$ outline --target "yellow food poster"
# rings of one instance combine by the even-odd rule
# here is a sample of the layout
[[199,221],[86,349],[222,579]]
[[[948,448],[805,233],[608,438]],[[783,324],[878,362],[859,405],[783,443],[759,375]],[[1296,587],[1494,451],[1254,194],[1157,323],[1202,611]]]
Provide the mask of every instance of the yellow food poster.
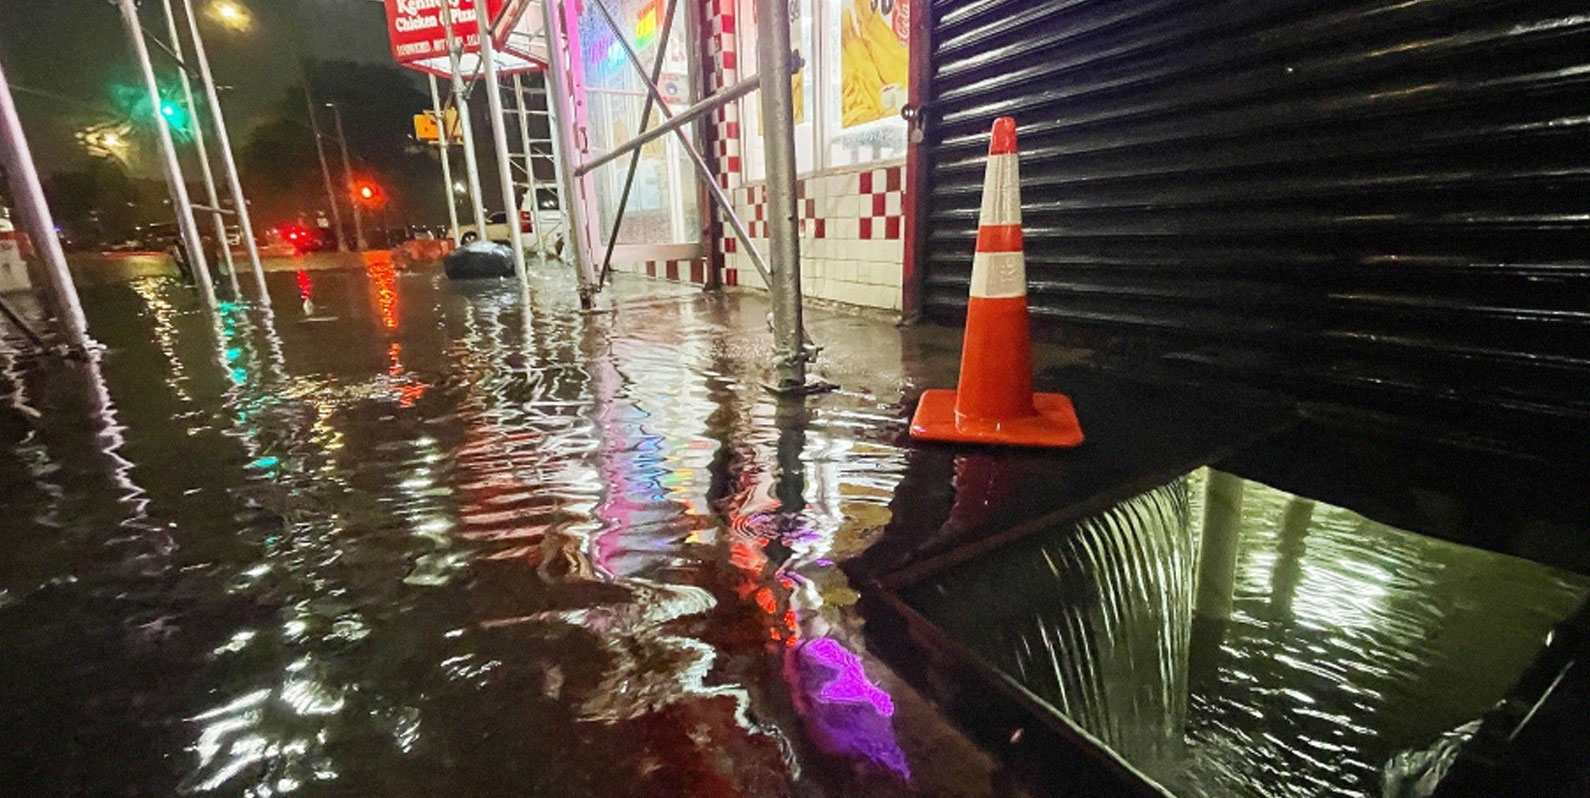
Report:
[[841,20],[842,129],[897,115],[907,100],[909,61],[909,0],[846,0]]

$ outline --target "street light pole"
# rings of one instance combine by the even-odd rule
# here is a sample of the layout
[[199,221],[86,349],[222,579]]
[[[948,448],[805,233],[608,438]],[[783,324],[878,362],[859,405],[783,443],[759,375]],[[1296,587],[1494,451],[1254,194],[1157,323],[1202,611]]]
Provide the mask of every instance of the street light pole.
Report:
[[117,0],[129,36],[135,58],[139,64],[151,103],[161,155],[161,165],[168,185],[171,201],[183,242],[202,301],[207,308],[214,309],[217,304],[205,254],[167,120],[162,112],[162,101],[134,0]]
[[[189,109],[193,135],[207,199],[211,212],[217,243],[222,255],[234,299],[241,299],[241,292],[230,247],[227,243],[226,227],[213,172],[208,157],[208,152],[185,59],[178,58],[180,83]],[[162,0],[171,49],[181,56],[180,38],[171,0]]]
[[45,305],[55,312],[61,333],[71,347],[82,351],[90,345],[86,321],[25,136],[3,69],[0,64],[0,161],[12,187],[12,193],[29,236],[44,260],[47,285],[42,287],[49,298]]
[[345,184],[345,191],[349,192],[350,202],[355,229],[355,238],[358,250],[365,251],[368,247],[362,223],[362,214],[359,202],[351,198],[354,184],[349,155],[340,108],[334,103],[328,102],[324,104],[333,110],[336,128],[343,165]]
[[331,207],[332,221],[339,253],[348,251],[342,225],[340,211],[330,175],[328,164],[324,151],[322,136],[316,115],[311,92],[309,68],[306,62],[304,73],[304,92],[307,110],[315,142],[317,154],[323,177],[325,190]]
[[[229,135],[219,100],[218,90],[209,63],[205,47],[194,12],[192,0],[183,0],[195,54],[217,136],[217,141],[237,217],[240,234],[250,261],[261,306],[268,312],[270,307],[269,297],[247,200],[244,194]],[[222,245],[230,256],[230,249],[223,239]]]

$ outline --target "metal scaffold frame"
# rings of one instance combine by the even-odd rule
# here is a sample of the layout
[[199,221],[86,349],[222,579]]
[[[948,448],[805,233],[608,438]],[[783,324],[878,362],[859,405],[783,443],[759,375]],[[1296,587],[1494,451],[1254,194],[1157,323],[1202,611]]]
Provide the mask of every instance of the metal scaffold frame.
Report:
[[[718,91],[675,114],[668,106],[657,83],[665,55],[661,50],[649,70],[603,0],[590,0],[647,91],[637,135],[590,162],[580,163],[579,122],[572,91],[580,87],[579,52],[570,43],[578,24],[572,7],[557,0],[539,0],[543,10],[539,31],[522,22],[534,0],[512,0],[493,21],[476,6],[480,47],[478,75],[467,75],[463,69],[464,43],[454,30],[449,3],[440,6],[452,83],[452,100],[459,112],[470,198],[478,230],[486,229],[477,162],[467,111],[467,85],[479,76],[490,87],[491,127],[505,209],[511,220],[517,213],[515,187],[526,188],[539,250],[544,258],[548,244],[537,218],[540,205],[534,159],[547,156],[534,150],[529,131],[530,112],[522,76],[512,74],[513,109],[502,104],[503,83],[495,48],[519,36],[519,51],[541,55],[551,152],[561,208],[566,216],[566,250],[578,276],[582,306],[588,308],[611,273],[612,259],[636,172],[641,147],[671,132],[694,167],[696,174],[773,296],[773,330],[776,342],[777,391],[794,395],[833,387],[807,379],[806,367],[819,351],[804,331],[798,229],[795,208],[796,175],[791,79],[802,59],[792,48],[788,26],[789,0],[757,0],[760,74]],[[744,223],[687,129],[716,108],[760,89],[768,161],[769,259],[755,246]],[[598,272],[592,248],[591,202],[582,182],[593,171],[628,154],[631,160]],[[523,285],[526,279],[523,241],[518,223],[509,223],[515,270]],[[678,0],[668,0],[659,45],[665,51],[678,11]],[[517,117],[521,150],[517,164],[508,139],[506,119]],[[444,128],[439,145],[449,201],[453,191]],[[654,108],[665,121],[651,126]],[[439,122],[445,105],[435,96]],[[516,165],[524,177],[522,184],[513,178]]]

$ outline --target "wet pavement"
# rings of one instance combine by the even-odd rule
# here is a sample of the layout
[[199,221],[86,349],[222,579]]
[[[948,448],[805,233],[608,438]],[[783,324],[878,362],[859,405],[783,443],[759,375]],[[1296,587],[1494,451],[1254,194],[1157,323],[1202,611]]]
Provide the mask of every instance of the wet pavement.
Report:
[[228,305],[213,322],[182,283],[134,263],[131,279],[88,279],[83,293],[94,336],[109,348],[99,369],[4,354],[1,480],[8,497],[0,572],[0,740],[0,782],[26,795],[980,795],[1005,793],[994,765],[864,650],[852,606],[856,596],[834,563],[863,547],[884,523],[903,464],[901,395],[909,388],[898,332],[886,320],[813,311],[810,332],[827,346],[824,373],[846,388],[807,406],[781,404],[761,388],[772,360],[764,300],[646,281],[619,282],[614,314],[580,315],[570,279],[549,270],[536,279],[528,316],[510,282],[451,284],[435,270],[405,272],[378,258],[357,269],[272,268],[273,315]]
[[[449,283],[436,269],[330,256],[271,264],[272,313],[230,304],[211,317],[158,260],[80,263],[91,331],[109,349],[97,366],[33,358],[7,336],[0,359],[0,481],[9,509],[0,522],[0,783],[17,795],[967,796],[1024,794],[991,752],[1063,762],[1031,720],[995,712],[995,693],[1021,693],[1027,711],[1057,713],[1179,796],[1375,796],[1384,760],[1476,716],[1506,690],[1549,626],[1584,601],[1590,578],[1411,534],[1328,505],[1195,467],[1262,437],[1286,416],[1234,399],[1200,404],[1174,390],[1087,375],[1074,351],[1039,347],[1041,385],[1073,395],[1091,441],[1067,454],[912,446],[903,439],[909,398],[956,380],[958,331],[895,327],[886,315],[810,309],[807,323],[838,392],[793,405],[764,392],[773,357],[764,297],[619,276],[610,313],[580,314],[567,268],[536,268],[528,314],[512,282]],[[860,589],[886,592],[997,679],[969,681],[937,652],[888,646],[888,619],[862,612]],[[1233,578],[1211,600],[1196,563],[1214,533],[1235,549]],[[1031,794],[1099,795],[1062,767],[1060,779],[1023,783]],[[1228,513],[1207,513],[1209,485],[1223,485]]]

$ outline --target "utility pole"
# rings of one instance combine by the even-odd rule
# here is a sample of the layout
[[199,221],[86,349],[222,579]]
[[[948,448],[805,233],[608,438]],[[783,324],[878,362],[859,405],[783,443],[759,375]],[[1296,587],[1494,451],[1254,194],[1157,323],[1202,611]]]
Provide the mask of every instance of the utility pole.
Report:
[[333,110],[343,166],[345,182],[345,190],[348,194],[355,228],[355,240],[358,251],[365,251],[368,247],[362,223],[362,214],[359,202],[353,199],[351,194],[354,184],[353,176],[340,108],[334,103],[328,101],[325,105]]
[[182,57],[179,34],[171,0],[162,0],[171,50],[178,58],[179,75],[184,97],[190,112],[190,121],[202,177],[213,222],[217,244],[222,254],[233,298],[241,299],[241,292],[230,247],[227,242],[226,226],[212,169],[208,157],[208,152],[186,63]]
[[193,209],[182,174],[168,123],[162,110],[162,101],[134,0],[119,0],[118,4],[130,39],[135,59],[139,64],[151,103],[161,154],[161,164],[168,186],[171,201],[183,242],[202,301],[207,308],[214,309],[217,304],[206,257],[193,213]]
[[339,253],[348,251],[342,227],[340,212],[330,175],[328,163],[324,151],[322,136],[316,115],[312,94],[310,68],[306,59],[304,70],[304,96],[324,182],[325,189],[331,208],[332,220]]
[[249,257],[261,306],[270,313],[269,297],[247,200],[244,194],[229,135],[220,103],[218,91],[210,66],[191,0],[183,0],[196,58],[217,136],[217,142],[234,204],[241,236]]
[[0,64],[0,161],[12,187],[12,194],[28,235],[42,257],[47,284],[41,287],[48,299],[45,305],[54,311],[60,334],[70,346],[80,351],[90,347],[86,320],[55,227],[3,69]]

